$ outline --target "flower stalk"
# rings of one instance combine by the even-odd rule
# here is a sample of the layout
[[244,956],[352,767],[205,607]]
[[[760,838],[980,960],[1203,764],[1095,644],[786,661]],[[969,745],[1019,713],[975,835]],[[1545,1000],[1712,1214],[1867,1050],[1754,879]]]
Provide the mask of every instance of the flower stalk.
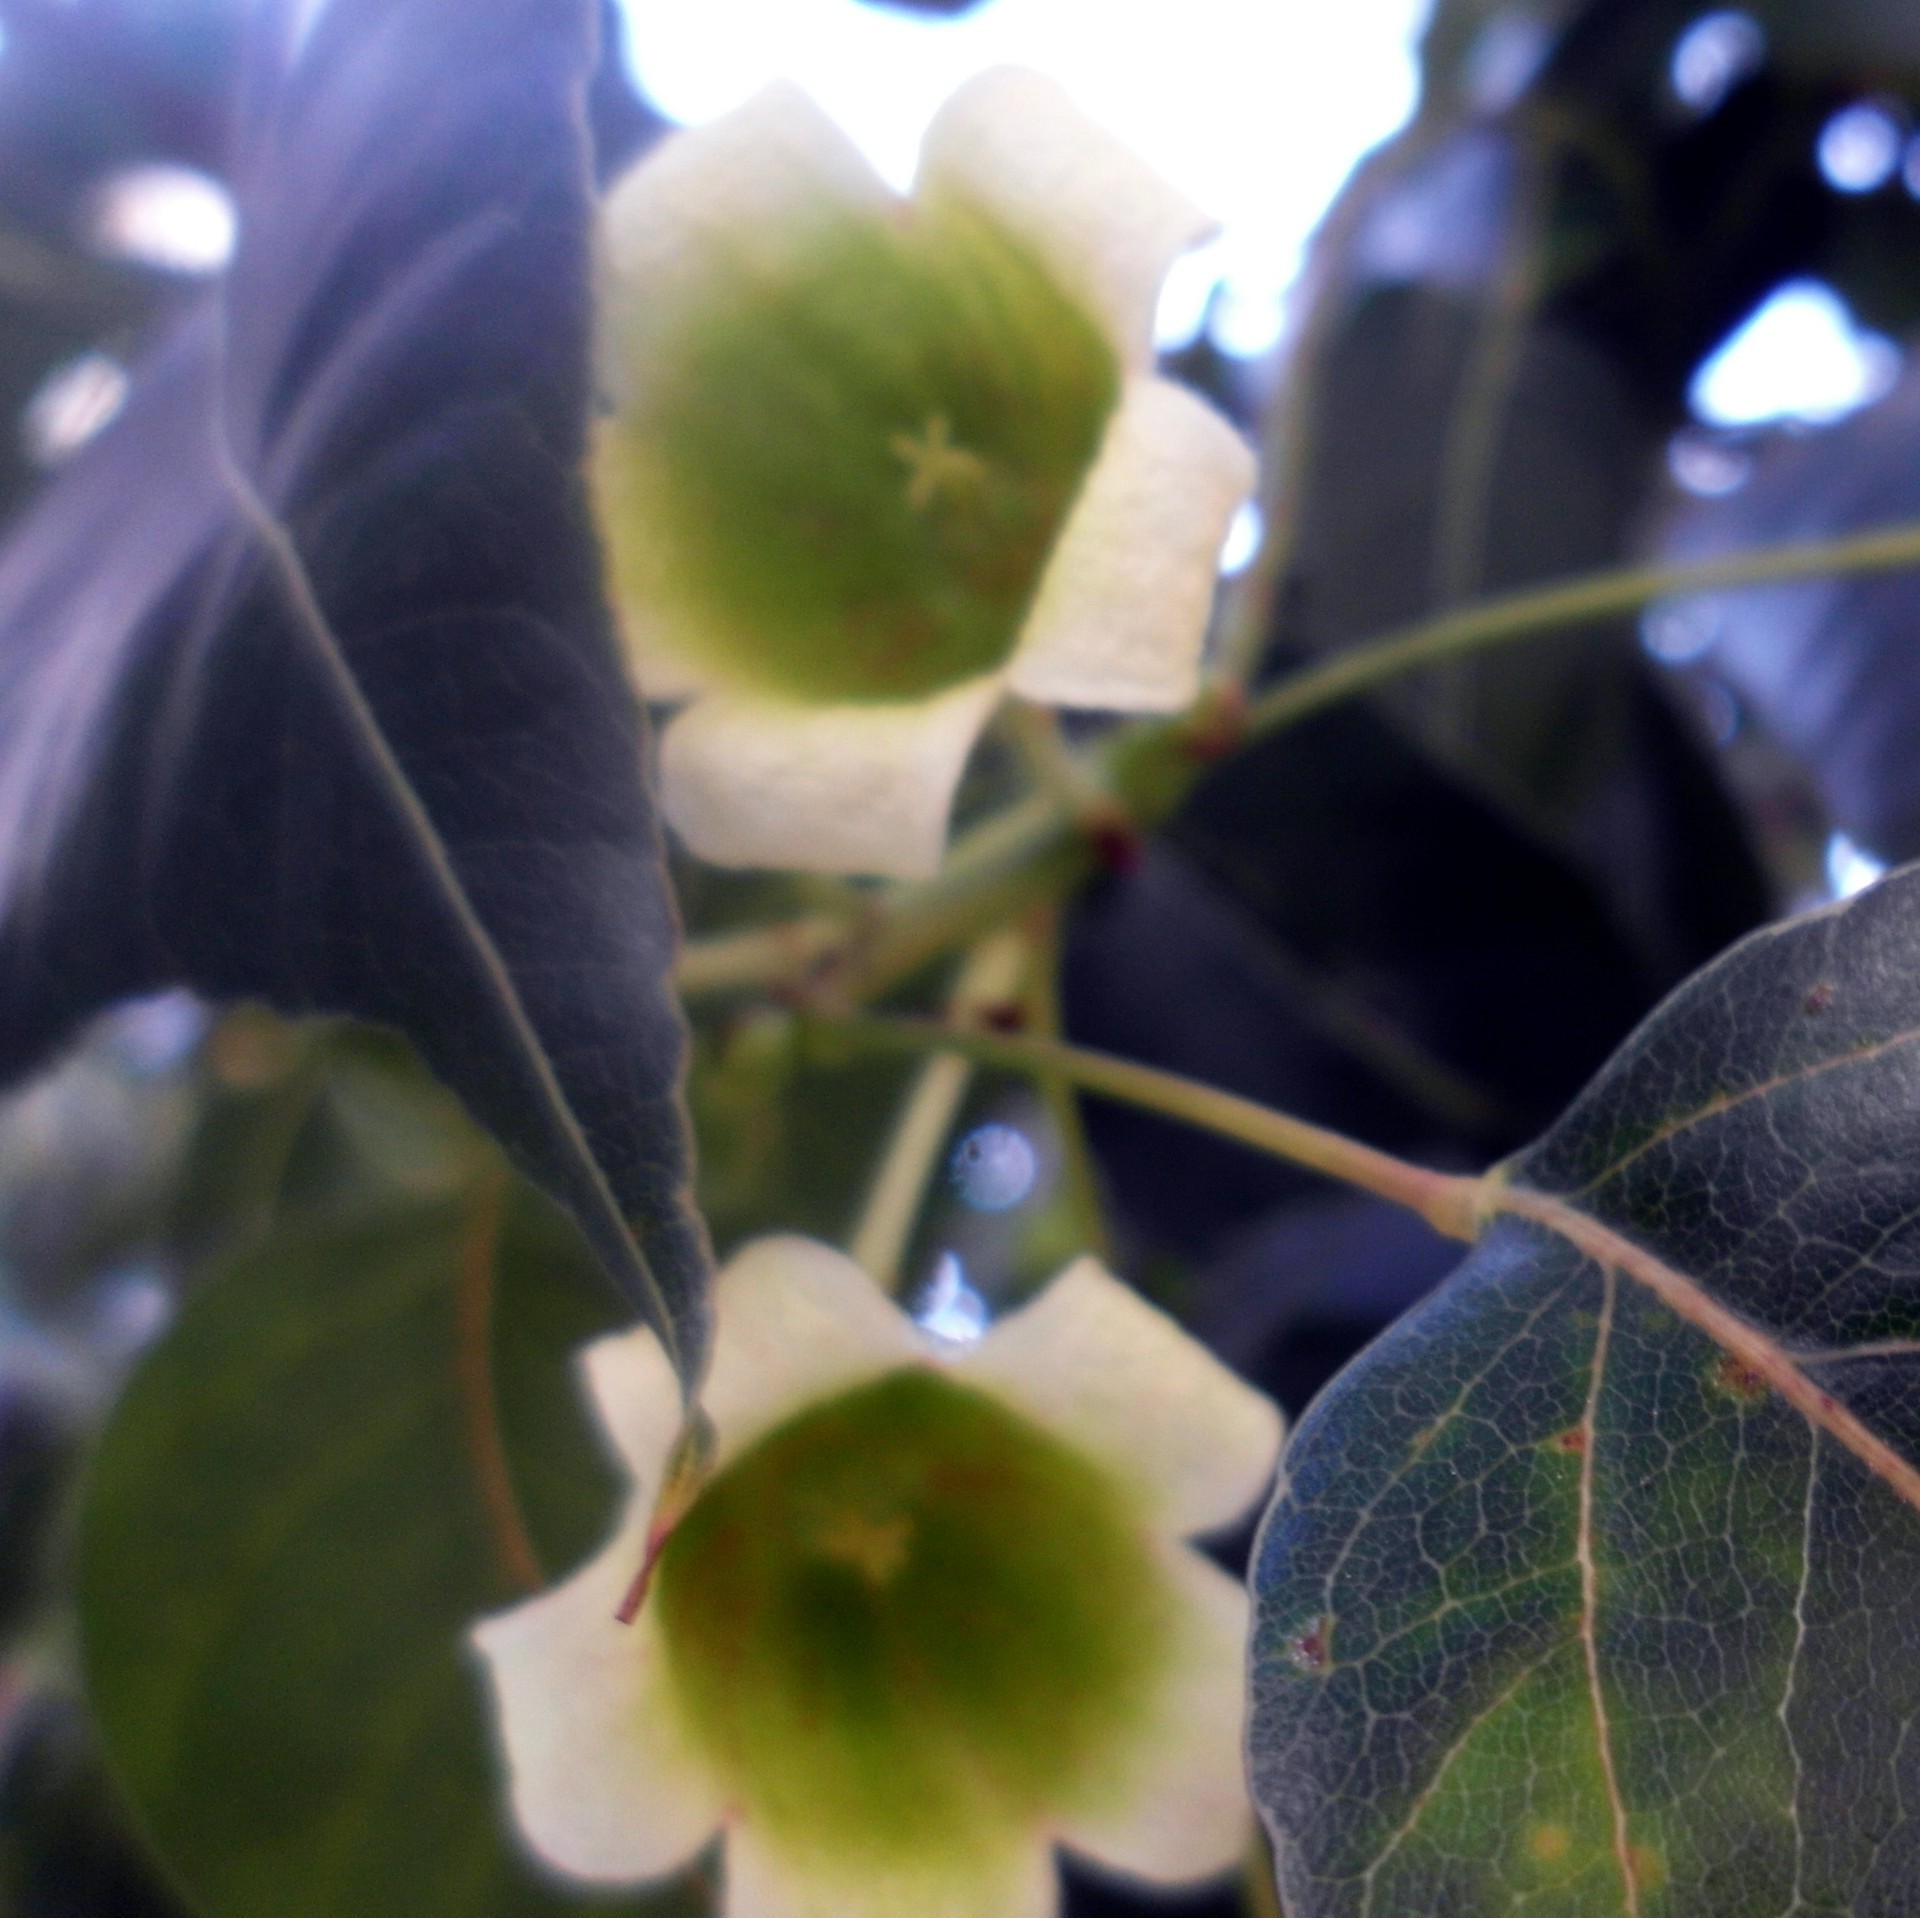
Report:
[[[838,991],[851,1003],[869,1002],[939,956],[1032,907],[1063,897],[1099,869],[1096,851],[1054,791],[1037,790],[958,838],[936,878],[893,888],[863,923],[830,928],[816,917],[718,941],[692,940],[681,963],[682,992],[691,999],[753,987],[783,995],[804,983],[789,954],[800,944],[816,959],[831,952]],[[1238,738],[1270,736],[1413,672],[1492,649],[1603,622],[1671,596],[1816,578],[1862,577],[1920,567],[1920,521],[1906,521],[1835,539],[1783,543],[1694,562],[1609,569],[1482,601],[1398,628],[1285,676],[1249,704]],[[1183,714],[1179,719],[1134,721],[1113,731],[1098,755],[1111,789],[1139,827],[1150,831],[1174,812],[1214,758],[1208,730]]]
[[806,1024],[827,1043],[891,1052],[945,1051],[988,1066],[1071,1082],[1083,1090],[1172,1117],[1382,1197],[1417,1214],[1442,1235],[1470,1243],[1478,1237],[1485,1209],[1485,1178],[1444,1173],[1405,1161],[1337,1132],[1176,1074],[1054,1039],[957,1030],[932,1021],[863,1015],[810,1015]]

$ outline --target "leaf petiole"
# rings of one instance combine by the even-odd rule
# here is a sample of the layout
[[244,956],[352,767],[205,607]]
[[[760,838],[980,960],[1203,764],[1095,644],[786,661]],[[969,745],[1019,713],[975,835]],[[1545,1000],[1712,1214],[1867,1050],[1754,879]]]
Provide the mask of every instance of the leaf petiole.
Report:
[[1469,1242],[1479,1237],[1489,1183],[1480,1177],[1445,1173],[1413,1164],[1335,1132],[1183,1076],[1057,1040],[961,1030],[928,1020],[853,1014],[812,1014],[804,1023],[825,1038],[866,1049],[899,1053],[946,1052],[988,1067],[1070,1082],[1087,1091],[1177,1118],[1374,1194],[1415,1212],[1443,1235]]

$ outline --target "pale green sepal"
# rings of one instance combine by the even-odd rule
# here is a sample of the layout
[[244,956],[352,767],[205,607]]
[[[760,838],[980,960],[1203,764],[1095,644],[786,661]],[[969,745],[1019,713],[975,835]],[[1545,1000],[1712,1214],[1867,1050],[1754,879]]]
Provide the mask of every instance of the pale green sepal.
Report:
[[1283,1434],[1279,1408],[1222,1364],[1174,1322],[1090,1258],[1081,1258],[1027,1305],[996,1324],[962,1363],[960,1375],[1041,1423],[1142,1493],[1150,1501],[1149,1522],[1176,1537],[1201,1535],[1229,1524],[1250,1509],[1271,1481]]
[[807,1405],[841,1394],[895,1369],[930,1358],[930,1347],[914,1325],[859,1266],[833,1247],[795,1234],[756,1239],[732,1256],[716,1281],[714,1360],[700,1400],[717,1434],[716,1469],[724,1466],[762,1434]]
[[922,702],[814,707],[713,693],[670,721],[661,742],[662,808],[691,851],[716,864],[912,878],[930,877],[941,861],[951,800],[975,737],[1000,695],[1001,676],[994,673]]
[[822,1868],[820,1860],[799,1860],[765,1844],[753,1830],[742,1826],[728,1837],[722,1918],[1055,1918],[1059,1903],[1058,1879],[1048,1848],[1030,1841],[1010,1847],[998,1870],[961,1873],[890,1873],[869,1868],[842,1873]]
[[[722,1788],[688,1732],[667,1673],[656,1613],[645,1607],[630,1626],[615,1616],[643,1558],[652,1497],[644,1487],[606,1548],[575,1575],[542,1595],[479,1623],[470,1635],[489,1676],[517,1825],[540,1860],[579,1879],[617,1884],[666,1876],[689,1862],[718,1830],[727,1811]],[[661,1360],[667,1384],[659,1403],[677,1412],[679,1397]]]
[[1007,675],[1012,690],[1035,702],[1091,709],[1146,712],[1178,711],[1193,701],[1217,578],[1219,553],[1230,519],[1254,487],[1254,455],[1228,422],[1187,389],[1151,376],[1129,379],[1094,464],[1053,549]]
[[1098,317],[1127,371],[1144,372],[1153,364],[1153,321],[1162,280],[1174,259],[1213,234],[1219,224],[1078,109],[1054,82],[1030,70],[1002,66],[965,83],[938,111],[923,141],[915,186],[917,199],[948,193],[973,202],[1023,240],[1056,276],[1063,290]]
[[1133,1764],[1123,1796],[1097,1811],[1069,1814],[1055,1831],[1060,1842],[1104,1872],[1159,1887],[1191,1884],[1229,1871],[1244,1858],[1255,1831],[1241,1757],[1245,1711],[1244,1667],[1250,1607],[1243,1585],[1191,1551],[1173,1547],[1163,1550],[1164,1575],[1177,1595],[1178,1629],[1175,1659],[1149,1717],[1131,1748]]

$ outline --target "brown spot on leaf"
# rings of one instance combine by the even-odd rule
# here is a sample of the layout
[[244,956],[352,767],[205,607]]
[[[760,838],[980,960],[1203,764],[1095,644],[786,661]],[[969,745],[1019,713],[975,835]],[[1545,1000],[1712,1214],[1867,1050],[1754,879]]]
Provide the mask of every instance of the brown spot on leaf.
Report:
[[1589,1436],[1585,1427],[1577,1425],[1560,1432],[1553,1441],[1555,1448],[1563,1453],[1574,1456],[1583,1456],[1589,1448]]
[[1628,1860],[1637,1888],[1642,1891],[1652,1892],[1661,1889],[1667,1882],[1668,1872],[1663,1854],[1654,1848],[1640,1842],[1629,1846]]
[[1818,981],[1807,991],[1803,1003],[1804,1012],[1810,1016],[1816,1016],[1825,1012],[1833,1003],[1835,992],[1833,984],[1828,981]]
[[1759,1372],[1731,1354],[1726,1354],[1715,1361],[1709,1374],[1713,1389],[1746,1404],[1758,1403],[1766,1398],[1769,1389],[1765,1379]]
[[1315,1621],[1288,1643],[1287,1654],[1291,1662],[1301,1671],[1318,1672],[1326,1670],[1331,1662],[1330,1649],[1331,1620],[1324,1617]]
[[1526,1840],[1527,1850],[1536,1861],[1551,1864],[1563,1860],[1572,1849],[1572,1833],[1566,1825],[1552,1823],[1537,1823],[1529,1829]]

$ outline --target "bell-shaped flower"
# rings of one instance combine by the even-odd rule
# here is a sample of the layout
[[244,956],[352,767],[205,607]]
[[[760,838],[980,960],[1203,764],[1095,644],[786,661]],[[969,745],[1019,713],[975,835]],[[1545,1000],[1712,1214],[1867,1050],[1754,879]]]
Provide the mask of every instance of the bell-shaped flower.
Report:
[[1270,1478],[1282,1429],[1276,1408],[1090,1259],[965,1348],[924,1333],[841,1254],[811,1241],[780,1237],[750,1245],[720,1275],[714,1362],[703,1400],[716,1436],[713,1471],[667,1539],[633,1623],[616,1622],[640,1566],[681,1415],[675,1376],[650,1331],[611,1336],[583,1354],[588,1388],[633,1493],[610,1544],[570,1579],[474,1630],[490,1673],[518,1828],[540,1859],[581,1880],[637,1883],[677,1871],[724,1837],[724,1918],[1043,1918],[1059,1906],[1053,1846],[1151,1886],[1197,1881],[1231,1868],[1253,1835],[1241,1760],[1246,1599],[1241,1586],[1182,1540],[1232,1522]]
[[1005,68],[977,77],[946,102],[925,136],[912,199],[898,198],[806,94],[778,84],[722,120],[668,138],[615,186],[605,208],[604,374],[612,407],[596,446],[595,477],[611,582],[642,688],[654,699],[690,701],[666,728],[660,752],[665,811],[691,849],[714,862],[918,877],[939,864],[952,796],[976,736],[1004,693],[1054,705],[1124,712],[1177,711],[1194,698],[1224,531],[1255,476],[1247,446],[1199,397],[1153,373],[1152,318],[1165,269],[1213,224],[1035,74]]

